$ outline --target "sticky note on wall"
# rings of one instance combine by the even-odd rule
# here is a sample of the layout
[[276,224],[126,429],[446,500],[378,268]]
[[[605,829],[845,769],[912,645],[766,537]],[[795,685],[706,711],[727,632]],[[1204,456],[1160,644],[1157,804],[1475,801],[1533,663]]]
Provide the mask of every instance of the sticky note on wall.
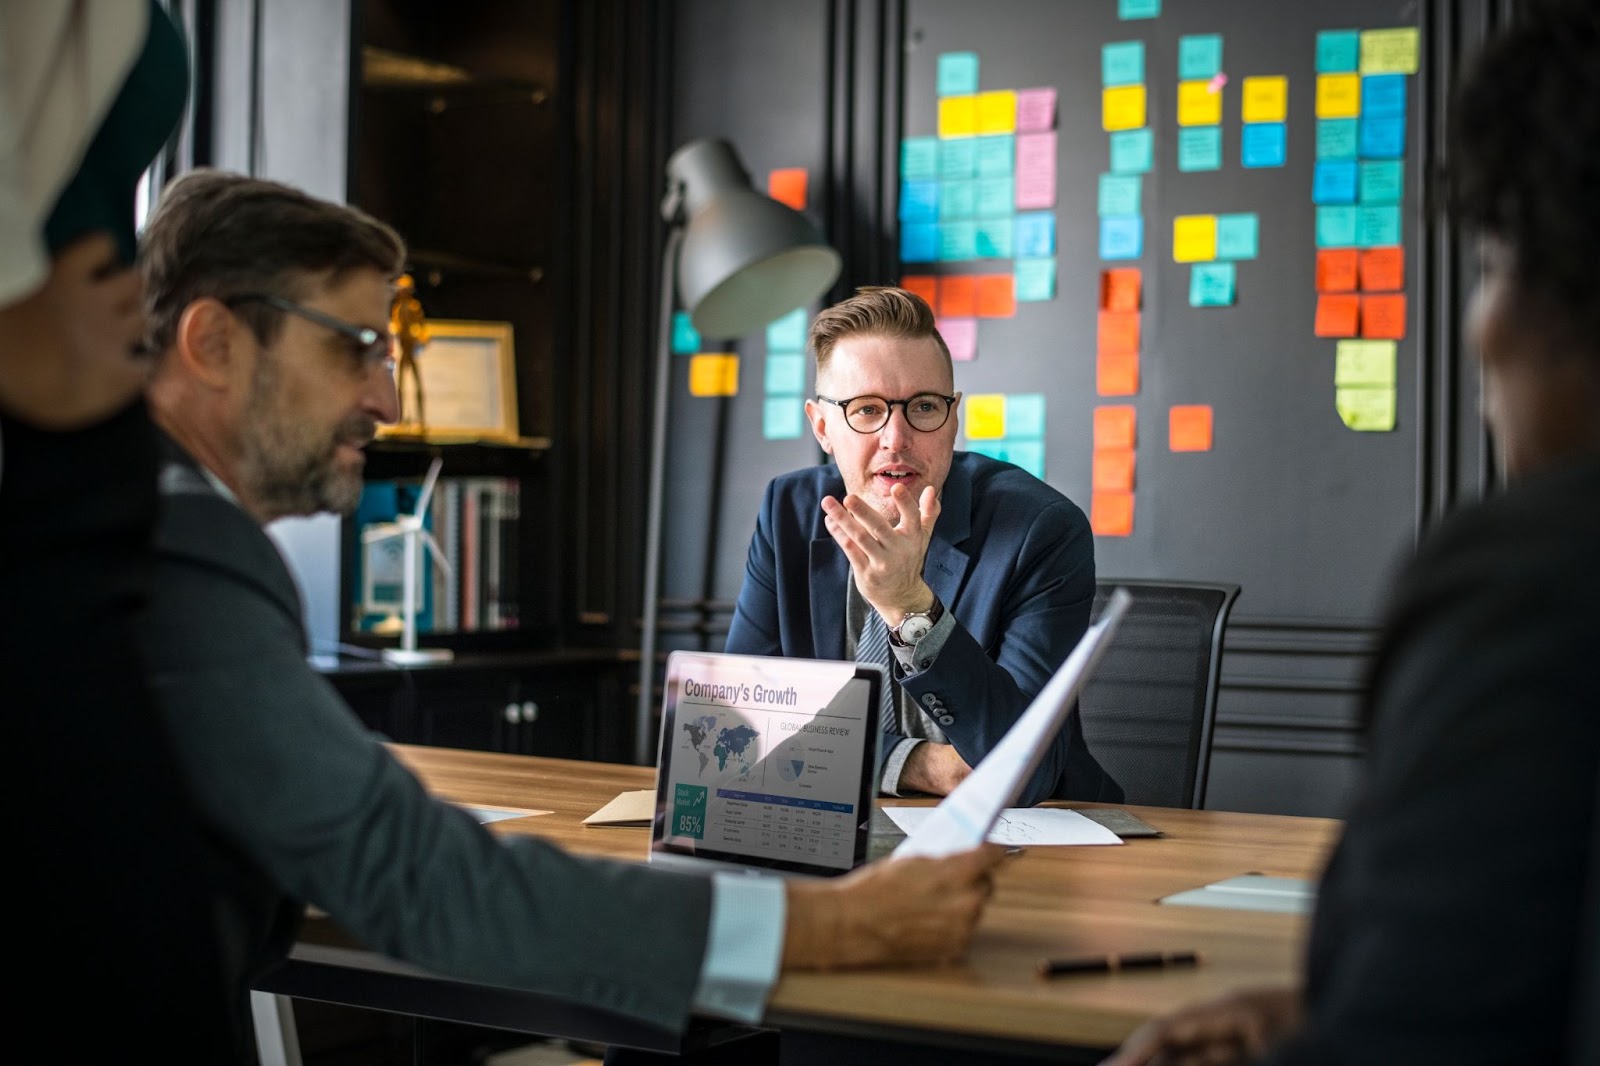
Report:
[[1178,76],[1180,80],[1210,79],[1221,73],[1223,52],[1223,38],[1217,34],[1181,36],[1179,40],[1178,59]]
[[701,353],[691,356],[689,372],[689,390],[691,395],[698,397],[733,396],[738,394],[739,356],[732,353]]
[[978,94],[977,99],[977,132],[984,134],[999,134],[1014,133],[1017,125],[1017,94],[1009,89]]
[[1316,265],[1316,287],[1318,292],[1351,292],[1357,288],[1357,251],[1353,249],[1321,249],[1317,252]]
[[1095,449],[1092,459],[1092,489],[1096,492],[1130,492],[1134,490],[1135,453],[1132,448]]
[[807,204],[808,175],[805,168],[783,168],[770,171],[768,177],[768,195],[773,199],[788,206],[797,211],[805,211]]
[[1222,131],[1220,126],[1199,126],[1179,129],[1177,142],[1178,170],[1185,173],[1220,170],[1222,159]]
[[1404,286],[1404,254],[1402,246],[1368,248],[1360,252],[1359,272],[1361,290],[1379,292],[1401,290]]
[[794,397],[768,397],[763,403],[763,438],[770,440],[800,439],[804,432],[804,412],[801,398]]
[[1174,218],[1173,243],[1173,257],[1175,262],[1197,262],[1216,259],[1216,215],[1185,215]]
[[1133,406],[1123,405],[1096,406],[1093,418],[1093,449],[1112,448],[1134,448],[1136,441],[1136,411]]
[[1336,410],[1344,424],[1350,429],[1360,432],[1385,432],[1394,430],[1396,419],[1396,393],[1394,388],[1335,388]]
[[1251,260],[1257,258],[1259,247],[1259,221],[1256,212],[1217,215],[1217,258],[1223,260]]
[[1356,337],[1358,332],[1361,305],[1359,296],[1349,294],[1325,293],[1318,296],[1314,327],[1315,335],[1321,337]]
[[701,337],[692,324],[688,311],[677,311],[673,317],[672,350],[675,354],[692,354],[700,350]]
[[1000,439],[1006,436],[1006,397],[1002,394],[976,394],[965,397],[962,423],[967,438],[974,440]]
[[1045,436],[1046,422],[1046,398],[1043,394],[1031,393],[1027,394],[1011,394],[1006,397],[1005,422],[1006,436],[1011,439],[1041,439]]
[[1230,306],[1235,302],[1236,288],[1236,268],[1233,262],[1194,263],[1191,267],[1191,278],[1189,294],[1189,302],[1191,307],[1221,307]]
[[1057,264],[1055,258],[1019,258],[1014,261],[1015,297],[1018,302],[1039,302],[1053,299],[1056,294]]
[[977,313],[979,317],[995,318],[1014,317],[1016,312],[1015,278],[1012,273],[980,275],[977,280]]
[[1130,536],[1133,529],[1134,507],[1134,494],[1130,492],[1092,492],[1091,497],[1090,520],[1093,533],[1098,536]]
[[1106,88],[1140,84],[1145,81],[1145,47],[1142,41],[1110,42],[1102,46],[1102,86]]
[[1137,394],[1139,387],[1139,356],[1135,353],[1103,353],[1097,354],[1096,365],[1097,394],[1104,396],[1129,396]]
[[1116,268],[1101,271],[1100,310],[1130,312],[1136,312],[1140,309],[1142,278],[1139,268]]
[[1324,74],[1317,77],[1315,112],[1318,119],[1351,118],[1358,116],[1360,112],[1360,76],[1356,74]]
[[1255,76],[1243,78],[1241,93],[1242,120],[1247,123],[1264,122],[1285,122],[1287,117],[1288,79],[1283,76]]
[[1098,313],[1097,336],[1097,352],[1101,354],[1123,355],[1138,353],[1140,345],[1140,315],[1136,312],[1102,311]]
[[1419,43],[1419,30],[1415,27],[1398,28],[1362,31],[1360,35],[1360,70],[1362,74],[1383,74],[1387,73],[1414,74],[1418,71]]
[[940,96],[960,95],[976,93],[979,82],[979,58],[975,52],[948,52],[939,55],[937,63],[937,91]]
[[1368,338],[1402,339],[1406,333],[1406,318],[1407,300],[1405,294],[1387,294],[1383,295],[1366,295],[1361,297],[1361,337]]
[[1105,89],[1102,93],[1102,126],[1107,131],[1127,130],[1145,126],[1146,98],[1144,85],[1131,85]]
[[969,95],[942,97],[938,106],[938,135],[942,138],[967,137],[973,136],[977,130],[977,108],[975,96]]
[[1147,128],[1118,131],[1108,137],[1109,151],[1109,168],[1114,174],[1141,174],[1150,171],[1153,164],[1154,142],[1153,131]]
[[1169,449],[1176,452],[1210,451],[1213,443],[1213,408],[1209,405],[1181,405],[1171,407],[1169,411]]
[[1396,383],[1397,344],[1391,340],[1343,340],[1336,345],[1335,385],[1339,387],[1393,387]]
[[1221,122],[1223,94],[1210,80],[1191,80],[1179,82],[1177,104],[1177,120],[1180,127],[1204,126],[1215,125]]

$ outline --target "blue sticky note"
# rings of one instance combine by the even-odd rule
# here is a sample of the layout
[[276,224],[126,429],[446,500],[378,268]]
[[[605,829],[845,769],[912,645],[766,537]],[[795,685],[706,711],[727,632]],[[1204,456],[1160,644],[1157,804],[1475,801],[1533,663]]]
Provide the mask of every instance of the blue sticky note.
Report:
[[1320,74],[1327,73],[1352,73],[1358,71],[1359,59],[1359,32],[1355,30],[1330,30],[1317,33],[1316,58],[1316,72]]
[[1191,172],[1219,170],[1222,162],[1222,132],[1220,126],[1202,126],[1198,127],[1184,127],[1179,129],[1177,147],[1179,172]]
[[976,173],[976,165],[977,154],[975,140],[971,138],[954,138],[939,141],[939,177],[943,180],[954,180],[974,177]]
[[1371,205],[1399,204],[1403,199],[1404,176],[1403,162],[1398,159],[1360,162],[1359,203]]
[[1030,212],[1018,214],[1015,219],[1014,228],[1015,254],[1020,257],[1033,257],[1054,256],[1056,249],[1056,220],[1053,212]]
[[1056,262],[1054,258],[1024,258],[1016,260],[1014,283],[1015,299],[1019,302],[1039,302],[1053,299],[1056,291]]
[[1358,120],[1354,118],[1317,119],[1317,147],[1316,156],[1318,160],[1353,160],[1358,158]]
[[798,308],[788,313],[766,326],[766,342],[768,352],[804,352],[806,345],[808,318],[805,308]]
[[1005,427],[1006,439],[1043,439],[1045,432],[1046,397],[1041,393],[1007,394],[1005,401]]
[[1363,159],[1398,159],[1403,157],[1405,146],[1405,119],[1403,115],[1370,117],[1363,114],[1359,121],[1359,152]]
[[898,216],[902,222],[927,222],[936,221],[939,216],[939,181],[902,181],[901,186]]
[[938,217],[938,221],[957,221],[976,217],[977,191],[977,182],[973,180],[941,182]]
[[976,174],[980,177],[1011,177],[1014,172],[1015,148],[1015,136],[1010,134],[973,138],[968,143],[974,144],[976,156]]
[[977,259],[976,224],[970,221],[961,222],[944,222],[938,224],[939,242],[939,260],[944,261],[955,261]]
[[1110,42],[1102,46],[1102,81],[1105,88],[1144,83],[1145,50],[1143,41]]
[[1374,247],[1400,245],[1401,221],[1400,207],[1396,205],[1375,206],[1362,206],[1357,208],[1356,244],[1360,247]]
[[937,261],[939,257],[940,239],[938,223],[908,223],[901,226],[900,257],[901,262],[922,263]]
[[1211,79],[1222,71],[1223,39],[1219,34],[1180,36],[1178,59],[1179,80]]
[[1105,218],[1100,219],[1100,258],[1104,260],[1116,260],[1137,259],[1142,255],[1143,235],[1143,221],[1141,215],[1127,217]]
[[939,140],[935,136],[905,138],[902,143],[901,158],[901,178],[905,181],[923,181],[937,179],[938,175]]
[[1367,75],[1361,78],[1361,117],[1380,117],[1404,115],[1406,104],[1406,77],[1403,73]]
[[1102,174],[1099,178],[1098,195],[1098,213],[1099,217],[1136,215],[1141,214],[1141,196],[1142,178],[1137,175]]
[[1113,173],[1126,174],[1145,173],[1151,169],[1153,156],[1153,131],[1147,127],[1131,130],[1112,132],[1109,137],[1110,151],[1110,169]]
[[1325,160],[1315,163],[1312,197],[1314,204],[1355,204],[1358,198],[1358,166],[1355,160]]
[[1044,441],[1015,440],[1004,440],[1003,449],[1005,453],[1004,460],[1018,466],[1035,477],[1043,480],[1045,472],[1044,467]]
[[1216,226],[1216,256],[1218,260],[1252,260],[1257,258],[1259,247],[1259,221],[1256,213],[1218,214]]
[[978,55],[973,52],[942,53],[938,58],[937,71],[937,94],[941,96],[974,94],[978,91],[979,78]]
[[690,314],[685,311],[676,311],[673,317],[672,350],[675,354],[693,354],[701,351],[701,337],[692,324]]
[[780,352],[767,355],[765,371],[765,392],[769,395],[799,396],[805,393],[806,373],[806,356],[797,352]]
[[1357,226],[1357,208],[1353,206],[1318,206],[1316,210],[1316,243],[1319,248],[1340,248],[1356,246]]
[[1011,258],[1014,254],[1014,220],[1010,217],[982,219],[976,223],[976,238],[977,254],[979,258]]
[[804,433],[803,402],[799,396],[771,397],[765,400],[763,415],[763,437],[769,440],[800,439]]
[[1161,0],[1118,0],[1118,17],[1123,20],[1148,19],[1159,17],[1161,10]]
[[1247,123],[1242,126],[1241,143],[1241,165],[1247,168],[1284,166],[1286,159],[1286,123]]
[[981,218],[991,218],[1011,215],[1015,212],[1014,199],[1015,182],[1009,178],[989,178],[976,181],[976,215]]
[[1236,287],[1236,266],[1231,262],[1193,263],[1191,270],[1189,301],[1191,307],[1213,307],[1230,306],[1234,303]]

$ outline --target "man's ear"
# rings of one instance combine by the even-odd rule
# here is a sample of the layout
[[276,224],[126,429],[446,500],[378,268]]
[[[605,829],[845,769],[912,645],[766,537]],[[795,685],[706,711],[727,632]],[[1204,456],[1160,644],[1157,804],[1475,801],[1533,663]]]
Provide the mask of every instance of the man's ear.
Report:
[[805,412],[813,433],[819,445],[825,453],[831,454],[832,448],[827,436],[824,410],[821,404],[809,399],[805,401]]
[[239,371],[249,330],[220,300],[206,296],[191,302],[180,315],[173,344],[173,355],[186,374],[213,388],[224,388]]

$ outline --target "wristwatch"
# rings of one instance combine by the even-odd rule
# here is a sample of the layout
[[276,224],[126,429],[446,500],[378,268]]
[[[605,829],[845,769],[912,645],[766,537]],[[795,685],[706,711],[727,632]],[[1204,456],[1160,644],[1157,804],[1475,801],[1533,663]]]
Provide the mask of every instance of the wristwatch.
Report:
[[943,616],[945,608],[936,595],[928,611],[907,613],[898,625],[889,628],[888,632],[891,644],[903,648],[913,647],[926,637]]

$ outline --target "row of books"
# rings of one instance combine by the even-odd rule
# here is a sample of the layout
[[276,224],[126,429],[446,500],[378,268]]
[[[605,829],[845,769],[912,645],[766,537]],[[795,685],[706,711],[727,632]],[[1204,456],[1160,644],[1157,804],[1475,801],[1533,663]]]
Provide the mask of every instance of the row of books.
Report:
[[[419,596],[416,627],[419,633],[499,631],[518,629],[518,560],[520,544],[520,482],[512,477],[440,477],[423,521],[449,566],[440,566],[419,544],[415,578]],[[403,621],[404,577],[404,537],[394,535],[368,542],[362,535],[368,531],[392,532],[396,517],[415,513],[422,482],[379,480],[366,483],[352,526],[354,539],[352,623],[359,632],[399,634]]]

